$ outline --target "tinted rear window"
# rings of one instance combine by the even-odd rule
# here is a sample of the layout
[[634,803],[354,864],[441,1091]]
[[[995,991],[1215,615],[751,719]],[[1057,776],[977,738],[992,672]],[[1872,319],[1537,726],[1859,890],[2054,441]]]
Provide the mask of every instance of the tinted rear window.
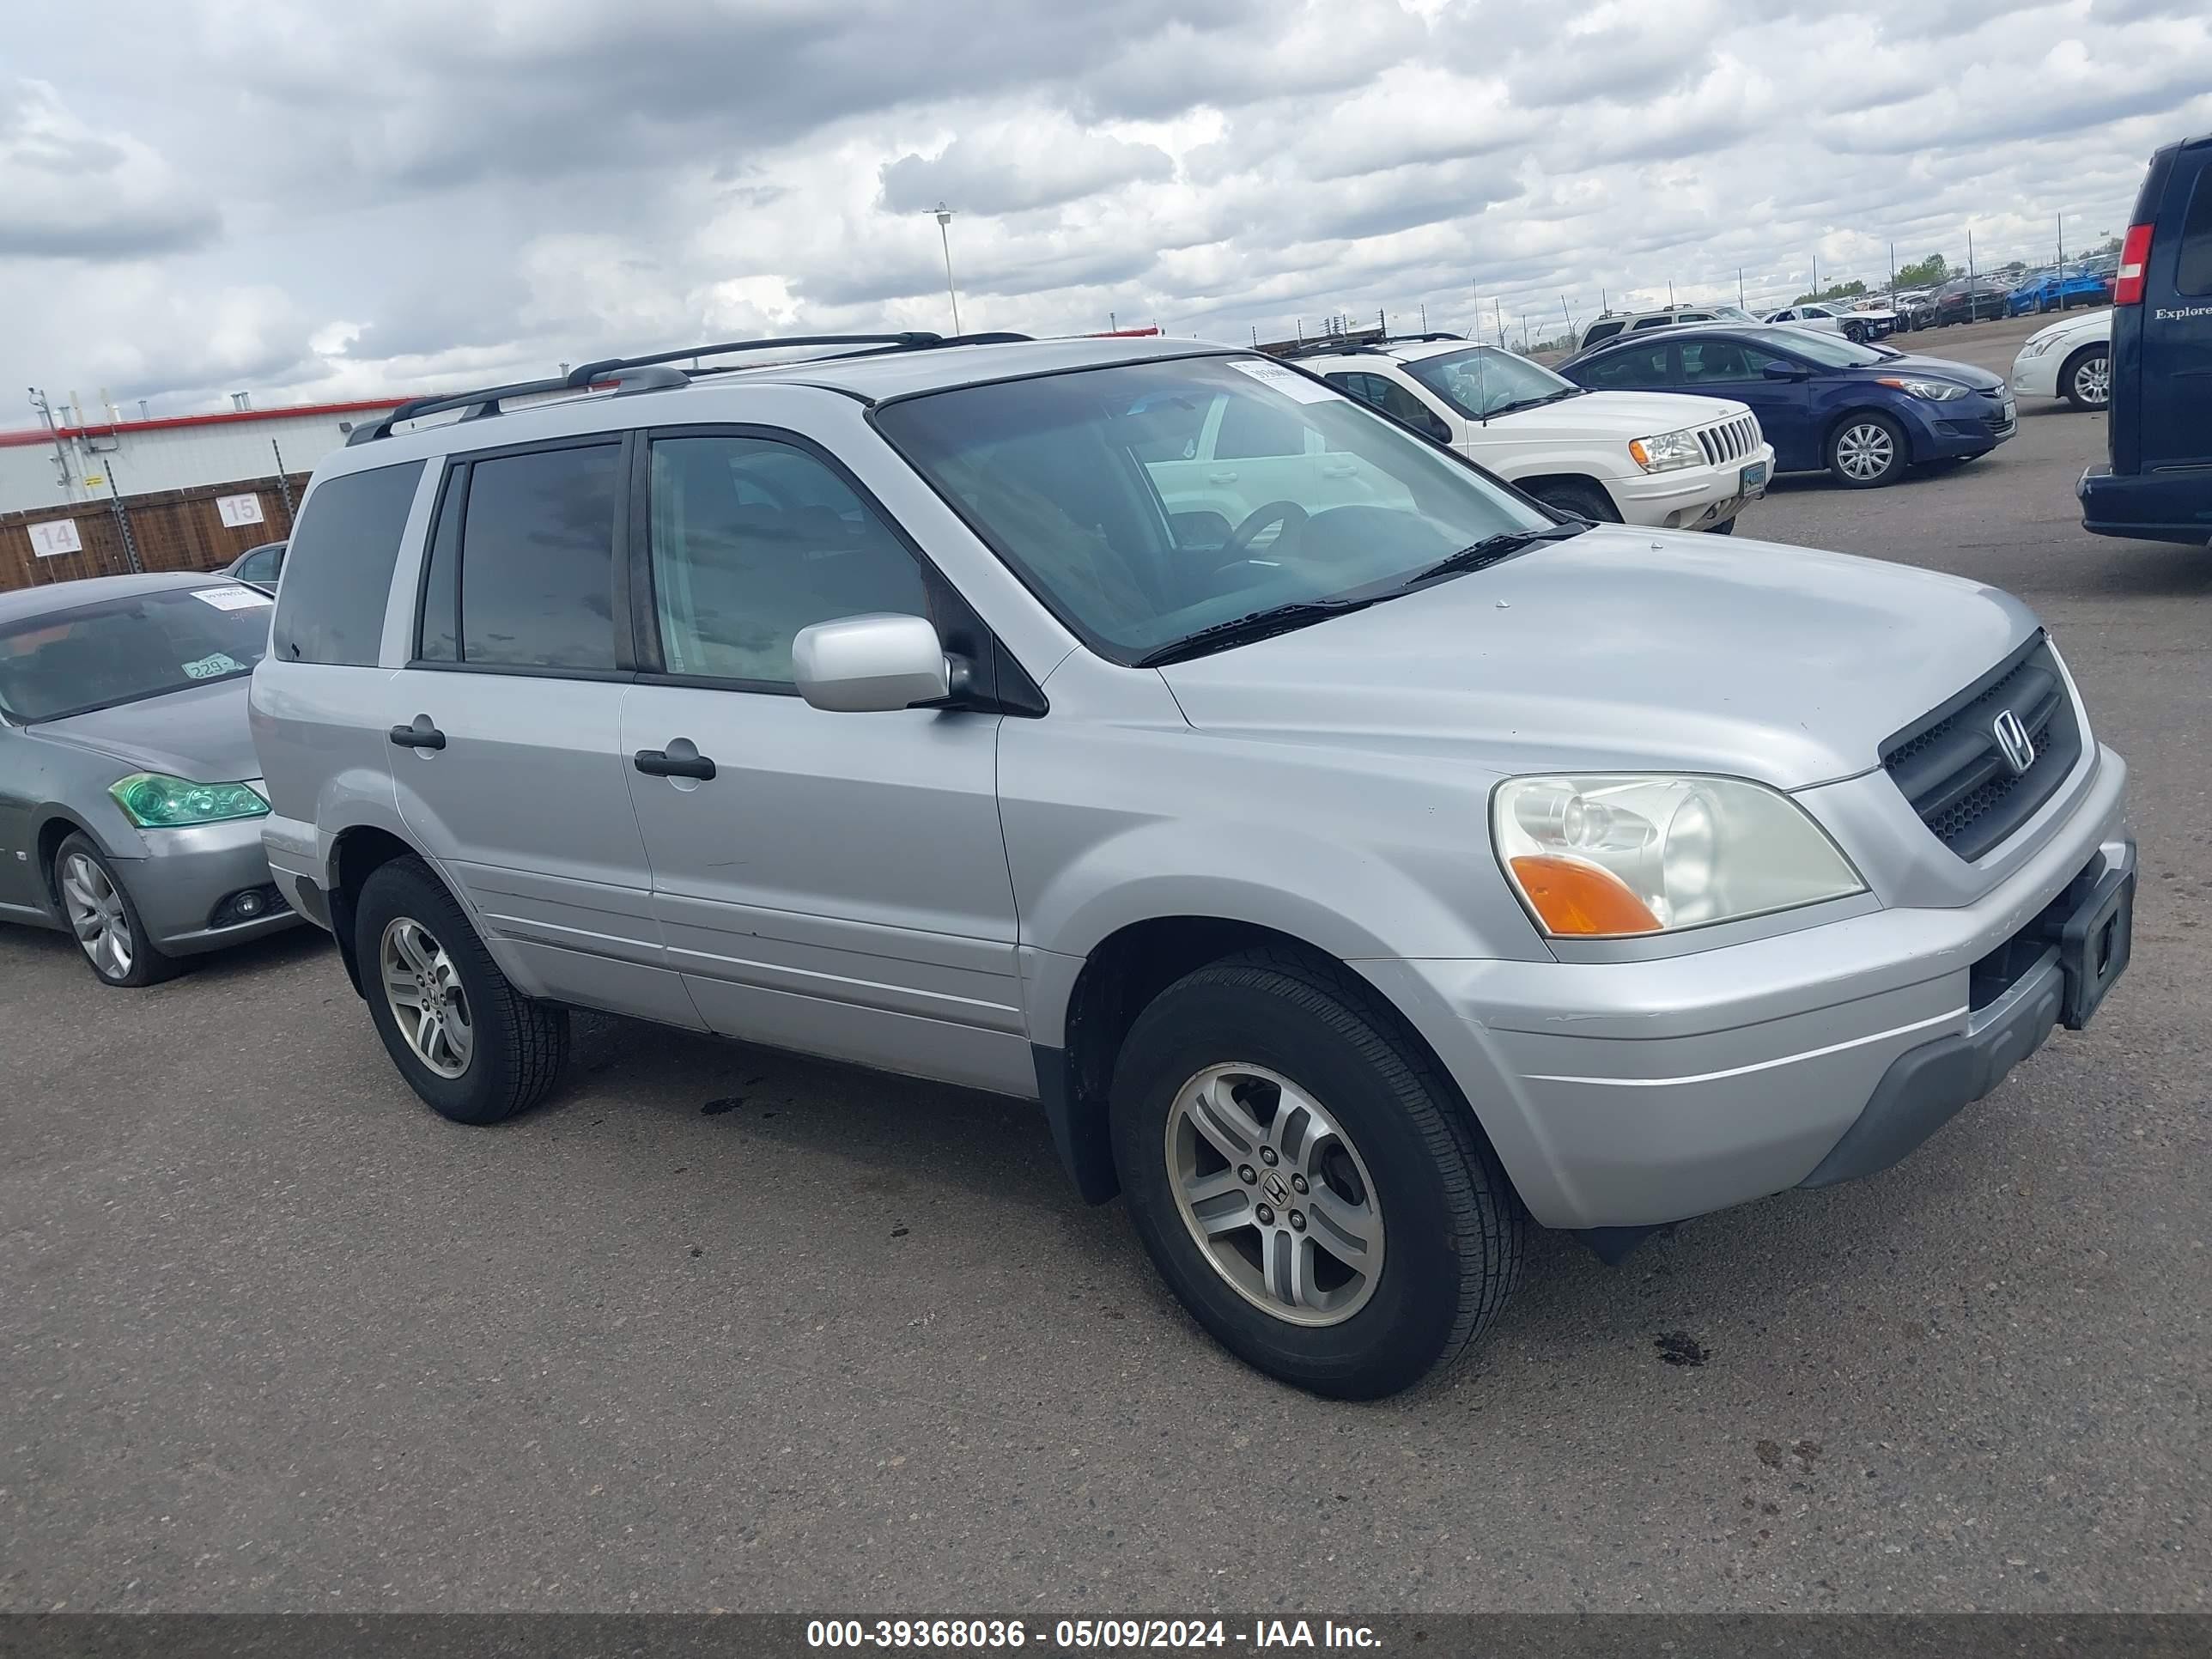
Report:
[[2177,265],[2176,287],[2180,293],[2191,295],[2212,295],[2212,161],[2208,161],[2196,179],[2190,207],[2183,225]]
[[470,470],[461,540],[459,607],[464,662],[518,667],[611,671],[615,667],[612,617],[612,541],[620,447],[612,444],[543,451],[476,462]]
[[371,666],[377,661],[389,591],[404,527],[424,464],[418,460],[331,477],[316,485],[288,544],[274,632],[275,650],[281,660]]
[[268,648],[270,600],[258,590],[228,581],[211,580],[204,586],[144,593],[14,621],[0,629],[0,707],[18,721],[33,722],[150,698],[250,673]]

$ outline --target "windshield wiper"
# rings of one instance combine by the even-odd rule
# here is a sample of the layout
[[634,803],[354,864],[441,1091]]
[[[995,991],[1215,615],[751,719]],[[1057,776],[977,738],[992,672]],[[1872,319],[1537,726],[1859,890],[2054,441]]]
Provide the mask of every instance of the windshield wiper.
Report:
[[1403,586],[1411,588],[1442,577],[1483,568],[1504,560],[1537,543],[1564,540],[1580,534],[1590,527],[1587,522],[1579,520],[1528,530],[1504,532],[1491,535],[1413,574]]
[[1492,418],[1504,414],[1544,406],[1578,395],[1583,395],[1588,389],[1577,386],[1568,386],[1539,397],[1515,399],[1486,410],[1484,419]]
[[1209,626],[1170,644],[1158,648],[1137,659],[1134,666],[1158,666],[1207,654],[1218,649],[1278,634],[1368,607],[1376,602],[1373,597],[1352,599],[1287,602]]

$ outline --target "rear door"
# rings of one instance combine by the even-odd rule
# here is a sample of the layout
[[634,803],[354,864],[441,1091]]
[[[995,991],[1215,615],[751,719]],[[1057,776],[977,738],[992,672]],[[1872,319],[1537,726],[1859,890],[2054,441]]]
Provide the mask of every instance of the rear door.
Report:
[[792,641],[803,628],[847,616],[887,612],[930,617],[951,648],[979,653],[980,624],[848,475],[803,439],[765,428],[659,430],[641,458],[631,563],[641,665],[622,717],[623,778],[651,858],[653,902],[674,965],[710,1029],[723,1035],[1022,1096],[1035,1095],[1035,1072],[1020,1007],[1015,904],[995,797],[999,714],[918,708],[870,714],[823,713],[802,701],[793,684]]
[[2186,471],[2212,467],[2212,144],[2186,147],[2177,155],[2155,224],[2141,312],[2141,432],[2144,471]]
[[633,669],[624,576],[616,557],[626,472],[622,434],[605,434],[457,455],[445,472],[420,598],[416,650],[385,690],[383,710],[398,810],[411,835],[472,906],[493,951],[526,985],[559,1000],[694,1026],[701,1022],[664,956],[621,738],[622,703]]

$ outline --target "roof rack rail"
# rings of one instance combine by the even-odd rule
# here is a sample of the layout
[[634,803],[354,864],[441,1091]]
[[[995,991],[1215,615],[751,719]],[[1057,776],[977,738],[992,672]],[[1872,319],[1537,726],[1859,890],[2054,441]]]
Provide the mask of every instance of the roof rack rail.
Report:
[[506,398],[590,389],[612,383],[621,393],[674,387],[687,384],[691,375],[729,372],[736,364],[687,371],[673,367],[685,360],[745,352],[842,346],[860,347],[861,350],[836,354],[841,357],[973,344],[1024,342],[1032,337],[1016,333],[995,332],[946,337],[919,331],[887,334],[766,337],[702,344],[635,357],[603,359],[580,364],[563,375],[409,400],[374,422],[358,425],[348,438],[348,447],[389,437],[395,424],[435,413],[460,409],[465,421],[500,415]]

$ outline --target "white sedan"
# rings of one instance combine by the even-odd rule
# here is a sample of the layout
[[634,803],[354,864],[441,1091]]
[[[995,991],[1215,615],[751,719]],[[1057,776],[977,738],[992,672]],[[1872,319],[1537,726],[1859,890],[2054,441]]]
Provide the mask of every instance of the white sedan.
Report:
[[2062,398],[2078,410],[2102,410],[2109,406],[2112,392],[2110,344],[2112,312],[2108,307],[2057,322],[2039,331],[2024,343],[2013,366],[2009,383],[2016,397]]

